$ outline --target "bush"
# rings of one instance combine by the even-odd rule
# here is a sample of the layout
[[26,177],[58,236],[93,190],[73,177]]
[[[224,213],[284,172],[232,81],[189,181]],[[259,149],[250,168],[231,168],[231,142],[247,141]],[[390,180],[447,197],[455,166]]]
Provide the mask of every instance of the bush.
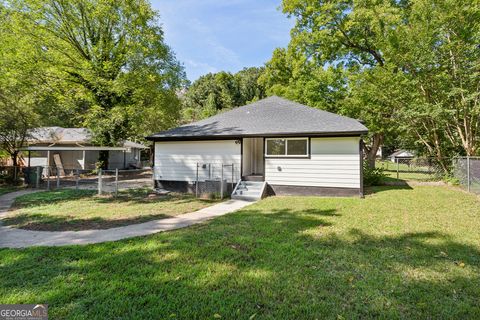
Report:
[[384,173],[384,169],[380,168],[370,168],[367,163],[368,162],[364,162],[363,167],[363,178],[364,186],[371,186],[380,185],[382,181],[382,179],[386,177],[386,174]]
[[462,183],[461,182],[459,178],[453,176],[453,175],[448,174],[444,176],[442,180],[446,183],[450,185],[458,186]]

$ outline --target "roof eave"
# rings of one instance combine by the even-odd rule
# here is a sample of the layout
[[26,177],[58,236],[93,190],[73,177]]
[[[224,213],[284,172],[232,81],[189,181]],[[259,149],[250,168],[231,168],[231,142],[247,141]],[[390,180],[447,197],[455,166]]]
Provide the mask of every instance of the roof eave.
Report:
[[369,130],[362,130],[360,131],[354,131],[332,132],[317,132],[281,133],[283,132],[275,133],[253,134],[220,135],[209,135],[187,136],[156,136],[154,135],[145,137],[146,140],[153,141],[187,141],[210,140],[232,140],[251,137],[340,137],[357,136],[361,136],[367,134]]

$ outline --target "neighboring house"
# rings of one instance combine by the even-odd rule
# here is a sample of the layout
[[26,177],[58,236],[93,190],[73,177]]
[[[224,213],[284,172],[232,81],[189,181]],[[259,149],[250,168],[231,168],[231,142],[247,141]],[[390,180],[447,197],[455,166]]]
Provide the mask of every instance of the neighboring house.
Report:
[[[203,120],[151,135],[146,139],[154,141],[154,155],[155,177],[157,187],[174,190],[191,190],[196,180],[197,163],[234,164],[234,179],[244,181],[259,180],[267,182],[270,193],[279,194],[350,195],[363,194],[361,136],[367,133],[368,129],[357,120],[309,107],[274,96],[214,116]],[[200,166],[200,171],[208,170],[208,166]]]
[[139,168],[142,166],[141,157],[142,150],[147,149],[144,145],[129,141],[125,141],[117,147],[96,146],[92,144],[92,134],[87,128],[81,128],[42,127],[33,129],[29,133],[28,147],[23,149],[26,165],[31,166],[62,166],[65,170],[78,169],[83,169],[88,170],[95,169],[101,151],[108,152],[108,158],[107,169],[117,169]]
[[393,153],[389,156],[391,161],[395,163],[399,161],[401,162],[407,160],[412,160],[415,156],[416,155],[412,152],[407,150],[399,150]]

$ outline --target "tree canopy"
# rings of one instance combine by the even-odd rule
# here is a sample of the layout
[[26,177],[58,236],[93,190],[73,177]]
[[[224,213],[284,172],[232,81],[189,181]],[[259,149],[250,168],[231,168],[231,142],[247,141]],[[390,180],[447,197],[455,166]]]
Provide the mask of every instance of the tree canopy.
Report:
[[[273,94],[279,95],[315,107],[362,119],[370,130],[365,149],[371,166],[380,145],[390,144],[416,150],[421,154],[435,157],[447,170],[446,159],[458,154],[469,155],[480,154],[480,46],[480,1],[476,0],[366,0],[282,0],[282,11],[296,20],[288,47],[275,49],[270,61],[262,68],[246,68],[236,73],[221,72],[204,75],[188,86],[182,66],[164,40],[158,14],[146,0],[9,0],[0,2],[0,106],[4,115],[0,124],[2,133],[12,132],[24,138],[27,127],[38,125],[87,126],[92,130],[97,144],[116,145],[120,140],[141,138],[150,133],[171,127],[180,122],[195,121]],[[13,116],[23,120],[14,129],[9,118]]]
[[246,68],[234,74],[227,72],[210,73],[201,77],[190,86],[183,97],[183,122],[189,122],[199,120],[216,114],[221,111],[231,109],[265,97],[266,93],[263,86],[257,82],[264,69],[252,67]]
[[0,118],[0,148],[12,159],[13,165],[17,165],[20,148],[24,146],[28,137],[29,130],[38,123],[39,117],[36,110],[48,103],[48,95],[45,94],[46,88],[45,83],[35,76],[38,64],[37,62],[32,63],[36,54],[37,49],[29,42],[22,38],[18,38],[15,33],[11,31],[12,22],[12,18],[4,5],[0,3]]
[[415,149],[426,155],[435,156],[439,162],[458,153],[469,155],[478,154],[479,150],[478,128],[480,123],[479,94],[479,59],[480,51],[478,44],[480,29],[478,25],[480,10],[479,2],[470,0],[454,0],[370,1],[348,0],[316,1],[304,0],[284,0],[282,8],[285,13],[295,18],[296,22],[288,49],[276,49],[261,78],[269,93],[276,93],[323,109],[327,109],[363,119],[371,131],[366,150],[371,161],[381,143],[394,140],[400,145]]
[[176,96],[176,91],[185,81],[184,70],[164,41],[163,32],[158,22],[158,13],[152,9],[148,1],[142,0],[75,0],[71,1],[55,0],[19,0],[10,2],[9,11],[12,21],[12,29],[18,38],[25,38],[37,48],[42,48],[34,58],[42,62],[41,77],[49,84],[54,102],[51,107],[41,111],[45,118],[73,126],[87,126],[93,131],[97,144],[114,145],[122,139],[131,138],[140,138],[154,130],[160,130],[172,126],[180,115],[179,102]]

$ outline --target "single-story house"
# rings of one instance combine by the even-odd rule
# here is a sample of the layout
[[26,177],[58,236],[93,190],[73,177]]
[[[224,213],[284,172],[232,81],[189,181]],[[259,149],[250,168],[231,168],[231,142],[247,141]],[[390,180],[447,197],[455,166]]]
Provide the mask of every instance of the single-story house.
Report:
[[362,136],[369,131],[360,121],[296,103],[276,96],[274,96],[218,114],[209,118],[148,136],[147,139],[154,142],[154,174],[157,187],[168,189],[191,190],[197,181],[198,169],[202,173],[210,168],[204,164],[233,164],[233,174],[236,186],[232,196],[242,183],[249,186],[248,181],[258,180],[273,194],[346,195],[363,195],[362,160]]
[[397,150],[397,151],[393,153],[389,156],[391,161],[392,162],[396,163],[397,162],[408,162],[408,160],[412,160],[415,156],[415,155],[412,151],[404,150]]
[[41,127],[33,129],[29,132],[28,146],[22,149],[23,156],[27,166],[40,166],[44,167],[51,166],[61,167],[66,171],[75,169],[90,170],[95,169],[101,152],[108,152],[108,160],[105,169],[117,169],[140,168],[143,164],[141,160],[141,152],[149,148],[141,144],[126,140],[117,147],[99,146],[93,145],[91,132],[86,128]]

